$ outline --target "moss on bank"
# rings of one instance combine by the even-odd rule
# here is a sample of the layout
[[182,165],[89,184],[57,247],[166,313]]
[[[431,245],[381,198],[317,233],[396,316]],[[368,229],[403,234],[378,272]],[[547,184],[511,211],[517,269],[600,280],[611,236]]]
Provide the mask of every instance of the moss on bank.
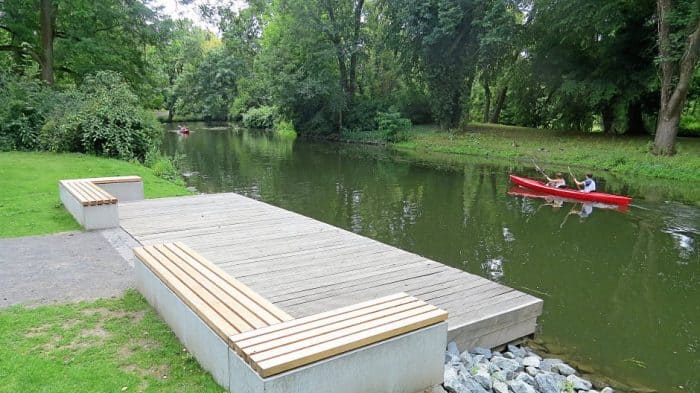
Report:
[[58,192],[58,179],[129,175],[138,175],[143,178],[146,197],[152,198],[190,194],[184,186],[174,184],[154,175],[152,170],[139,164],[81,154],[59,154],[35,152],[5,152],[0,154],[0,197],[0,237],[12,237],[43,234],[80,229],[77,223],[61,204]]

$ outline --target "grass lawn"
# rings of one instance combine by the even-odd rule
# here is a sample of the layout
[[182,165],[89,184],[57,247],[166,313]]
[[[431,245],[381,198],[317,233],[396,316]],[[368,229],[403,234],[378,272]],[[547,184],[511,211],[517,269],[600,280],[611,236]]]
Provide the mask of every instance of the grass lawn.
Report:
[[671,157],[660,157],[649,154],[651,137],[608,136],[603,134],[567,132],[486,124],[473,124],[458,132],[451,133],[438,131],[434,128],[418,128],[410,133],[409,140],[394,144],[393,147],[399,150],[412,150],[418,152],[438,152],[523,160],[527,161],[534,159],[541,165],[547,163],[550,170],[558,170],[566,172],[568,165],[585,168],[594,172],[604,170],[615,174],[640,176],[700,183],[700,138],[679,138],[677,145],[678,155]]
[[0,311],[0,392],[192,392],[225,392],[181,345],[169,328],[138,293],[129,290],[123,298],[35,308],[11,307]]
[[127,175],[138,175],[143,178],[146,197],[151,198],[189,194],[185,187],[174,184],[154,175],[150,169],[141,165],[123,161],[79,154],[60,154],[33,152],[5,152],[0,154],[0,230],[0,237],[12,237],[43,234],[80,229],[79,225],[63,207],[59,199],[58,179]]

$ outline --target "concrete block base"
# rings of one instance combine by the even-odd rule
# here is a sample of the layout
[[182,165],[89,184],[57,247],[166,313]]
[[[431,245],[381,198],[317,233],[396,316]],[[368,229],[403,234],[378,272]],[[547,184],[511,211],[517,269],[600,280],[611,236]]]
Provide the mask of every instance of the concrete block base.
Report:
[[443,381],[444,350],[447,338],[447,323],[441,323],[414,331],[267,378],[262,378],[215,333],[149,269],[140,260],[135,261],[137,288],[168,324],[182,343],[195,357],[204,369],[210,372],[218,383],[233,393],[402,393],[412,393],[421,392]]
[[202,367],[211,373],[216,382],[223,386],[227,387],[229,382],[228,353],[228,344],[212,330],[149,269],[137,259],[135,263],[136,282],[138,290],[157,311],[170,327],[183,345],[199,362]]
[[118,209],[116,204],[111,204],[88,206],[84,206],[67,190],[61,185],[59,185],[59,195],[62,202],[65,207],[82,227],[88,230],[102,229],[115,227],[119,226],[119,222]]
[[144,200],[144,189],[143,182],[139,181],[140,182],[127,182],[101,183],[97,183],[97,186],[106,191],[115,197],[121,202]]
[[230,392],[239,393],[355,393],[417,393],[443,382],[444,349],[446,344],[447,323],[444,322],[345,353],[267,378],[262,378],[232,350],[229,349],[230,382],[229,387]]

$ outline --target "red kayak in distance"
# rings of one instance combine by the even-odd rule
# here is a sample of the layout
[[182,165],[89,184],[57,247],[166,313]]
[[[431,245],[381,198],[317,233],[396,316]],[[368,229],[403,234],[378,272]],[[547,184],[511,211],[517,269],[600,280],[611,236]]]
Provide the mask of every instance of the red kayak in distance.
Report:
[[519,186],[513,186],[508,190],[508,194],[514,196],[520,196],[530,198],[536,198],[543,199],[548,201],[559,200],[563,202],[574,203],[591,203],[595,208],[615,210],[620,212],[624,212],[628,211],[629,207],[628,205],[621,205],[598,202],[583,201],[575,199],[553,195]]
[[618,195],[596,192],[586,193],[578,190],[567,188],[557,188],[549,186],[542,182],[535,180],[513,175],[510,175],[511,182],[527,189],[536,191],[550,195],[573,199],[579,201],[587,201],[626,206],[632,201],[632,198]]

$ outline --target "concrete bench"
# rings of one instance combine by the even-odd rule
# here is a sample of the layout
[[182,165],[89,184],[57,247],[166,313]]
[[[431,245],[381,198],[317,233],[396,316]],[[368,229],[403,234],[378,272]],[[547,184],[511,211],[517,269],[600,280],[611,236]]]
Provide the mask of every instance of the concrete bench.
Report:
[[118,177],[111,177],[59,180],[59,195],[64,206],[83,227],[88,230],[115,227],[119,225],[117,204],[118,200],[125,201],[144,199],[143,183],[141,178],[137,176],[122,176]]
[[447,313],[407,294],[401,293],[298,319],[293,318],[183,244],[175,243],[136,248],[134,252],[140,262],[136,264],[137,284],[139,290],[162,316],[185,346],[214,377],[218,383],[236,393],[329,392],[343,393],[366,392],[415,393],[442,382]]

